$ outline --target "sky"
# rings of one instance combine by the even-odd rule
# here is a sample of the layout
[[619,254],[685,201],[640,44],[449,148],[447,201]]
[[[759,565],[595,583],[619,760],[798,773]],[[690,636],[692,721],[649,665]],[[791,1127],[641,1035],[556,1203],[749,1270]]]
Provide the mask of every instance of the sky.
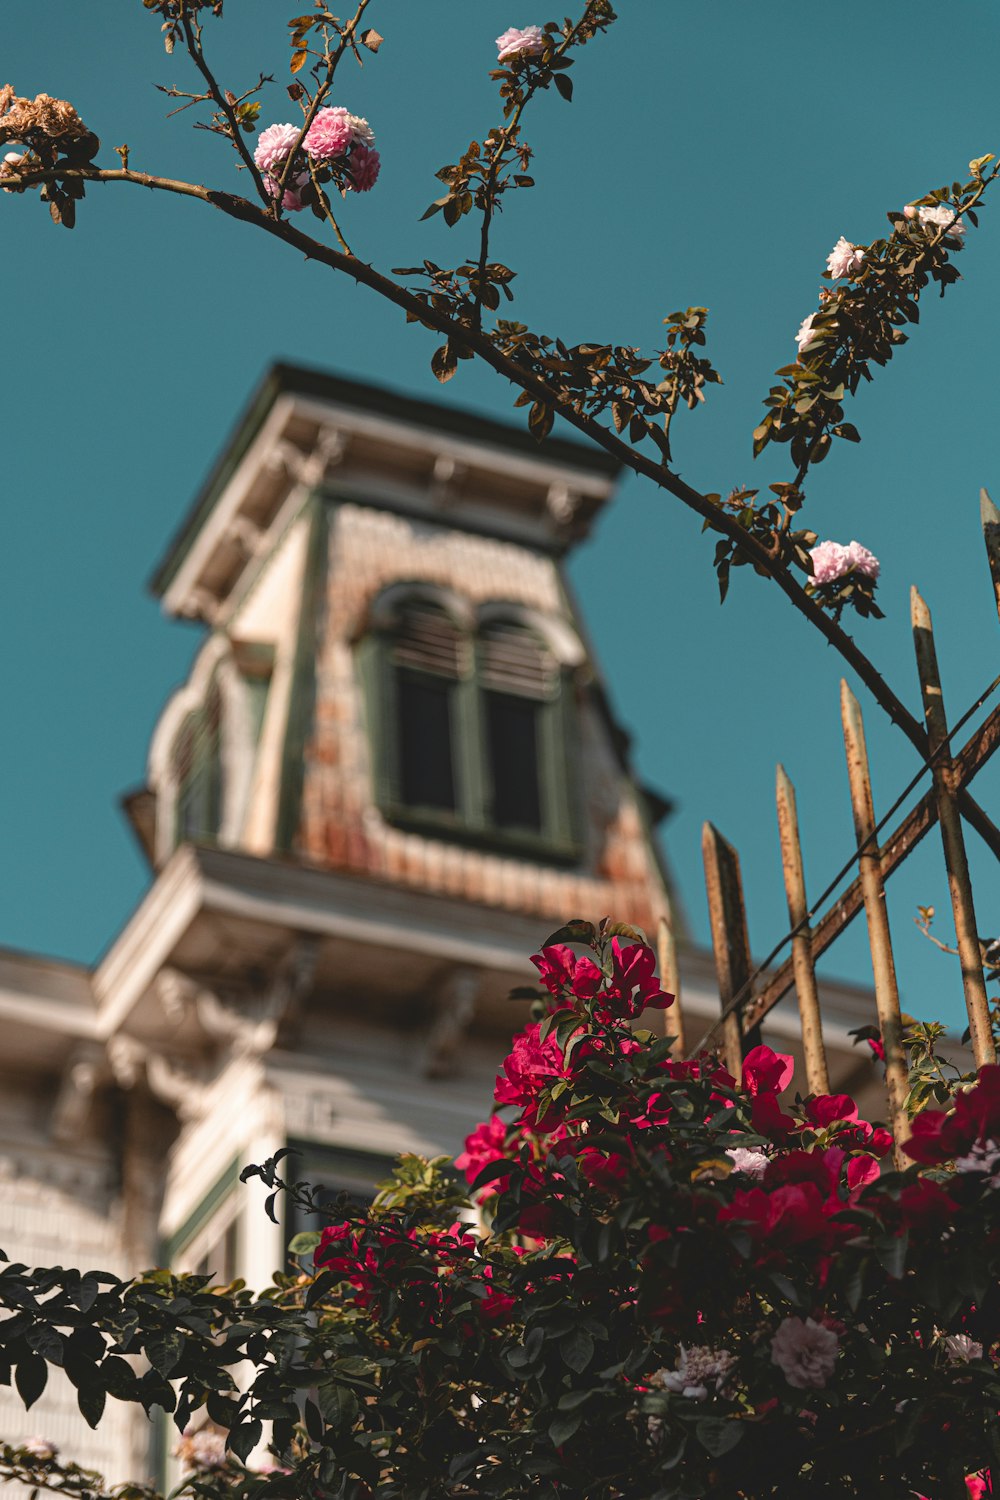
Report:
[[[306,363],[518,422],[508,385],[469,363],[442,389],[428,367],[436,340],[365,291],[197,203],[123,186],[91,186],[72,233],[55,227],[34,197],[0,199],[4,387],[0,588],[6,726],[0,796],[0,944],[91,963],[110,944],[150,881],[117,803],[143,779],[150,731],[202,639],[196,627],[165,619],[145,585],[253,386],[273,360]],[[663,317],[690,304],[709,307],[709,351],[726,384],[674,425],[675,464],[688,482],[710,492],[790,478],[783,449],[752,461],[750,439],[774,370],[794,357],[794,330],[814,307],[826,256],[839,236],[863,243],[883,233],[886,211],[966,174],[969,159],[1000,147],[996,85],[1000,16],[995,0],[825,7],[794,0],[622,0],[620,23],[578,56],[573,104],[542,95],[526,123],[537,188],[514,196],[499,222],[493,252],[517,271],[515,316],[564,339],[661,347]],[[678,803],[664,836],[692,936],[708,940],[700,848],[702,822],[710,818],[741,852],[753,949],[765,953],[787,929],[774,808],[775,764],[783,762],[797,788],[808,887],[815,895],[852,854],[853,835],[839,718],[840,659],[770,584],[741,569],[722,608],[699,519],[646,482],[630,477],[569,566],[617,713],[632,734],[639,773]],[[919,710],[907,596],[916,582],[933,611],[948,709],[954,721],[997,673],[997,620],[978,523],[978,487],[1000,488],[995,350],[1000,318],[1000,202],[993,200],[959,258],[963,279],[941,303],[929,294],[910,342],[851,406],[862,444],[842,444],[811,479],[803,521],[826,538],[861,541],[881,558],[883,622],[847,622],[907,705]],[[526,0],[373,0],[368,17],[387,40],[362,71],[345,67],[337,100],[372,122],[384,162],[377,189],[348,203],[344,224],[355,251],[381,268],[468,257],[476,230],[418,219],[439,188],[433,174],[500,119],[489,71],[500,31],[549,19]],[[156,18],[136,0],[46,0],[4,0],[0,29],[0,83],[69,99],[105,143],[99,161],[117,167],[113,147],[128,142],[132,167],[244,191],[231,151],[153,88],[196,86],[182,56],[165,57]],[[935,905],[939,936],[953,936],[937,832],[890,882],[889,901],[904,1008],[958,1024],[963,1012],[958,967],[914,929],[916,905]],[[295,1],[231,0],[225,21],[208,21],[206,40],[220,75],[237,93],[271,72],[261,123],[289,119],[286,24]],[[878,811],[885,810],[916,771],[916,753],[862,693]],[[969,833],[981,933],[999,931],[997,865]],[[823,961],[820,971],[869,982],[868,947],[859,921]],[[986,768],[974,791],[996,819],[1000,768]]]

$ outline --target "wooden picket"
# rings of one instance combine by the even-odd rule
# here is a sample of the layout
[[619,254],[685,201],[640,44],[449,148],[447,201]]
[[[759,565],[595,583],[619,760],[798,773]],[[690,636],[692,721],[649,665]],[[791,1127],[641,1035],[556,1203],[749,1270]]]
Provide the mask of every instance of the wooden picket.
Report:
[[[894,813],[925,772],[932,784],[907,816],[879,843],[861,709],[846,681],[841,684],[841,710],[859,871],[847,890],[820,914],[808,907],[794,788],[782,765],[777,770],[777,815],[790,930],[773,956],[789,943],[791,956],[776,969],[752,966],[738,851],[708,822],[702,840],[712,941],[720,998],[720,1017],[696,1046],[718,1050],[730,1071],[737,1075],[744,1055],[758,1040],[762,1018],[792,989],[796,990],[809,1093],[829,1092],[829,1077],[814,964],[862,909],[865,913],[871,953],[877,1017],[885,1050],[888,1108],[898,1166],[906,1164],[899,1147],[909,1132],[905,1109],[907,1075],[897,983],[884,884],[936,822],[940,827],[975,1062],[978,1067],[996,1060],[963,824],[968,821],[994,849],[997,829],[966,789],[1000,744],[1000,707],[994,708],[967,742],[956,750],[949,734],[930,611],[915,587],[911,593],[911,618],[927,735],[927,755],[923,769],[893,806]],[[981,493],[982,526],[997,608],[1000,615],[1000,514],[984,489]],[[681,986],[673,935],[662,923],[659,941],[661,972],[677,994]],[[684,1056],[685,1040],[680,1012],[671,1012],[671,1031],[681,1033],[674,1052]],[[1000,684],[999,677],[959,722],[960,729]]]

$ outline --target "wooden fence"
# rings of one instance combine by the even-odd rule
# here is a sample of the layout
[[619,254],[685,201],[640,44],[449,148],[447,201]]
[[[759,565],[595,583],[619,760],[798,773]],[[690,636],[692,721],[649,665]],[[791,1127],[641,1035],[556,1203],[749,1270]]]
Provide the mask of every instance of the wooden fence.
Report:
[[[752,965],[738,852],[711,823],[705,823],[702,841],[712,940],[721,1004],[720,1018],[701,1040],[686,1035],[676,951],[670,930],[662,923],[659,939],[662,981],[679,997],[669,1017],[678,1055],[708,1047],[720,1051],[730,1072],[739,1077],[742,1056],[757,1043],[763,1018],[794,988],[798,1000],[808,1091],[821,1093],[830,1091],[815,964],[863,908],[866,918],[879,1026],[884,1044],[889,1115],[900,1163],[899,1146],[909,1133],[904,1106],[908,1081],[898,991],[884,885],[935,823],[940,828],[975,1066],[996,1062],[964,829],[968,823],[1000,858],[1000,831],[968,792],[968,786],[1000,744],[1000,706],[994,708],[966,742],[957,749],[953,742],[1000,684],[997,677],[949,732],[929,610],[915,587],[911,591],[911,615],[926,734],[923,764],[880,822],[876,822],[861,707],[847,683],[841,683],[841,712],[857,851],[811,907],[807,897],[793,786],[782,766],[777,768],[777,817],[790,929],[762,963]],[[1000,614],[1000,513],[984,490],[981,494],[982,526],[997,608]],[[887,834],[882,831],[925,776],[931,784],[912,810]],[[858,870],[847,890],[823,907],[854,867]],[[788,946],[790,954],[776,969],[771,965]]]

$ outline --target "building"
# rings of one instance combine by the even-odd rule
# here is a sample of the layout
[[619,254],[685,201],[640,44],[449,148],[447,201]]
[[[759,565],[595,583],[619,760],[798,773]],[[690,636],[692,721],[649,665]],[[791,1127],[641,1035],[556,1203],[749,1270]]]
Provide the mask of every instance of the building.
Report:
[[[506,425],[302,369],[275,367],[253,398],[153,582],[168,615],[202,622],[206,633],[188,679],[168,701],[152,736],[145,784],[124,799],[127,816],[150,861],[150,889],[94,971],[13,952],[0,954],[0,1007],[6,1045],[0,1058],[0,1244],[13,1259],[133,1271],[155,1262],[265,1284],[285,1256],[286,1232],[265,1218],[257,1192],[239,1183],[240,1168],[291,1144],[301,1152],[297,1175],[365,1192],[398,1152],[453,1153],[488,1108],[493,1076],[511,1030],[525,1018],[507,994],[531,976],[528,957],[565,918],[613,913],[652,931],[675,907],[652,827],[669,805],[637,784],[561,567],[564,557],[614,491],[616,464],[596,448],[532,437]],[[39,1431],[113,1478],[150,1473],[149,1432],[140,1412],[117,1411],[93,1434],[76,1414],[72,1392],[55,1384],[29,1415],[0,1387],[0,1436],[10,1439]],[[841,1073],[864,1068],[845,1032],[873,1014],[866,995],[836,987],[826,995],[828,1038]],[[718,1010],[709,957],[688,950],[684,968],[689,1025]],[[797,1021],[776,1012],[770,1034],[786,1045]]]

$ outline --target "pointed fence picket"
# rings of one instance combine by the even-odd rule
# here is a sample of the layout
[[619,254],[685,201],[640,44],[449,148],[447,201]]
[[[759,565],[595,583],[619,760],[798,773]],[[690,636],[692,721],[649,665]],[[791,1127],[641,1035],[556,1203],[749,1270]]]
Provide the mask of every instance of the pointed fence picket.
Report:
[[[888,1109],[898,1165],[905,1164],[899,1148],[909,1132],[905,1108],[907,1077],[893,949],[885,898],[885,884],[936,822],[940,828],[976,1067],[996,1061],[984,975],[983,942],[978,931],[963,825],[972,826],[995,854],[1000,850],[1000,832],[968,791],[968,785],[1000,745],[1000,707],[994,707],[968,741],[956,750],[952,741],[1000,685],[997,677],[949,733],[930,612],[915,587],[911,594],[911,618],[927,736],[925,762],[880,823],[876,823],[861,708],[846,681],[841,683],[841,711],[857,851],[811,909],[807,900],[794,786],[781,765],[777,772],[777,815],[790,931],[762,965],[752,965],[738,852],[711,823],[704,824],[702,844],[713,950],[720,994],[720,1017],[696,1046],[718,1051],[735,1077],[747,1051],[759,1041],[761,1020],[792,989],[796,990],[809,1093],[829,1092],[829,1074],[814,965],[860,911],[865,912],[872,963],[877,1019],[885,1050]],[[1000,513],[984,490],[981,494],[981,519],[997,609],[1000,615]],[[664,922],[657,939],[663,985],[679,995],[681,983],[673,934]],[[884,827],[928,773],[932,784],[902,821],[878,843]],[[670,1016],[676,1055],[687,1055],[680,1001]],[[856,864],[858,872],[847,889],[824,910],[819,910]],[[791,955],[775,970],[768,966],[787,944]]]

